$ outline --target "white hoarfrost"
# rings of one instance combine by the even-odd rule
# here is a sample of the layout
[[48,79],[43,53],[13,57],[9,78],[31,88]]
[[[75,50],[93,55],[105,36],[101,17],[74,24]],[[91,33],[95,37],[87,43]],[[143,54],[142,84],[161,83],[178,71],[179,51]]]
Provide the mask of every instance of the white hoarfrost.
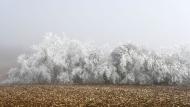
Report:
[[112,50],[107,46],[103,46],[100,48],[87,44],[81,42],[76,40],[72,40],[65,37],[61,37],[54,35],[50,34],[44,38],[44,39],[40,44],[33,47],[33,53],[30,55],[22,55],[18,57],[18,66],[10,70],[8,74],[8,79],[4,81],[4,83],[17,84],[33,84],[31,83],[44,84],[48,83],[55,84],[70,84],[74,83],[87,84],[190,84],[190,52],[187,47],[182,47],[174,48],[171,52],[171,50],[160,52],[150,51],[138,46],[132,44],[128,44],[122,45],[117,47]]

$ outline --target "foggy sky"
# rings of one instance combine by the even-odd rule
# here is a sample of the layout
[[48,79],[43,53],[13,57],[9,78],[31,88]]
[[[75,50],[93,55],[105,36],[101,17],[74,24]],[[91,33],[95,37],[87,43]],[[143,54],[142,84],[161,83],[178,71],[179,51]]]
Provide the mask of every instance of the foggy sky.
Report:
[[52,32],[60,34],[64,32],[68,37],[85,41],[93,41],[98,44],[103,44],[107,42],[114,44],[120,42],[124,42],[131,41],[136,43],[140,43],[152,48],[157,47],[167,46],[171,46],[177,43],[190,43],[190,0],[0,0],[0,51],[1,55],[0,57],[1,63],[3,63],[1,59],[4,57],[4,59],[11,54],[3,54],[2,51],[6,51],[3,53],[12,53],[13,55],[15,49],[21,50],[25,50],[33,44],[37,43],[41,40],[43,35],[47,32]]

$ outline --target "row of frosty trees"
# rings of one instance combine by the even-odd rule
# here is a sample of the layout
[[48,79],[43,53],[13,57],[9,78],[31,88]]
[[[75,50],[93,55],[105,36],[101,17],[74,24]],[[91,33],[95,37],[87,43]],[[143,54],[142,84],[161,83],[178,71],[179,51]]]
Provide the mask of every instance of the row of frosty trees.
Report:
[[22,55],[18,57],[18,65],[16,68],[12,68],[8,74],[8,79],[4,81],[4,83],[19,84],[27,84],[34,83],[45,84],[49,83],[54,84],[72,84],[76,83],[85,84],[170,84],[168,85],[177,84],[190,84],[190,52],[187,48],[183,47],[177,48],[173,50],[161,52],[157,52],[148,50],[138,46],[132,44],[128,44],[122,45],[108,51],[108,49],[95,47],[91,45],[83,43],[79,41],[69,39],[65,37],[61,37],[49,34],[39,45],[34,46],[34,52],[29,55]]

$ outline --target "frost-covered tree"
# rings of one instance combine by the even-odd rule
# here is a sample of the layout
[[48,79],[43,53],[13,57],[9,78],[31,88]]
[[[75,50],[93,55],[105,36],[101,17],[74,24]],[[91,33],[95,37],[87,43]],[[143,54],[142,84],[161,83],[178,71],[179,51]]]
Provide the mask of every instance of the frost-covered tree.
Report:
[[172,84],[190,84],[190,50],[186,47],[179,47],[172,50],[158,51],[151,51],[135,45],[133,44],[129,44],[121,45],[113,49],[104,46],[100,47],[93,46],[93,45],[74,40],[64,37],[57,36],[52,34],[50,34],[44,38],[43,41],[33,47],[33,53],[26,55],[24,54],[19,56],[17,61],[18,63],[16,67],[11,69],[8,74],[8,78],[4,83],[29,84],[35,83],[42,84],[71,84],[75,83],[86,84]]
[[112,62],[113,64],[116,68],[116,72],[119,76],[119,83],[124,84],[181,84],[185,82],[187,83],[189,80],[189,59],[190,59],[189,55],[190,55],[188,50],[181,47],[174,51],[167,52],[161,53],[157,52],[156,54],[154,51],[149,51],[131,44],[126,44],[128,45],[123,45],[118,47],[111,53],[112,57]]
[[34,53],[31,55],[21,55],[18,59],[18,67],[17,67],[13,69],[9,72],[9,77],[7,81],[11,83],[54,83],[52,84],[61,83],[92,83],[92,82],[96,83],[97,79],[98,70],[103,64],[107,63],[105,60],[104,53],[100,50],[88,44],[85,44],[75,40],[71,40],[65,37],[59,37],[55,35],[49,34],[49,35],[45,37],[43,41],[38,45],[34,46]]
[[112,62],[114,66],[115,66],[117,70],[116,71],[120,78],[119,81],[119,83],[126,84],[146,84],[148,80],[150,80],[149,74],[150,76],[150,71],[147,69],[145,69],[145,65],[147,62],[148,58],[148,54],[146,50],[139,48],[131,44],[126,44],[128,45],[124,45],[120,46],[117,48],[111,53],[112,57]]

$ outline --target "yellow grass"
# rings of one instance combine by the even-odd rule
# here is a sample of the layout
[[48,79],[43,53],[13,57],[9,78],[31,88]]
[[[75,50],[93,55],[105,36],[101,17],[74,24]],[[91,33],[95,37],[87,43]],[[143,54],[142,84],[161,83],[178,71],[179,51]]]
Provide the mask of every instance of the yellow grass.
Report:
[[29,106],[40,107],[47,107],[51,106],[56,107],[62,106],[73,107],[79,106],[80,107],[94,107],[98,106],[103,107],[124,107],[122,106],[134,107],[175,107],[179,106],[184,107],[190,107],[190,88],[181,87],[161,86],[119,86],[107,85],[109,86],[103,85],[19,85],[15,86],[0,86],[0,105],[2,106],[15,107],[13,106],[25,107]]

